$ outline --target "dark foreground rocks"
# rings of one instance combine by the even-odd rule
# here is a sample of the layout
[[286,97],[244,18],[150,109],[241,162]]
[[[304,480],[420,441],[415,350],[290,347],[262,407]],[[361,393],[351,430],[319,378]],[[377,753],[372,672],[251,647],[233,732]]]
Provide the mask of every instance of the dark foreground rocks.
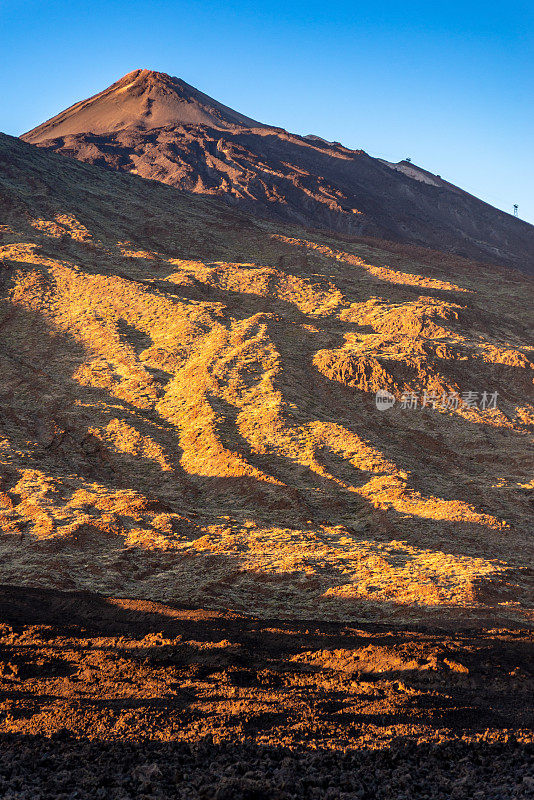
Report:
[[264,747],[254,745],[218,746],[209,743],[187,744],[183,743],[78,741],[60,733],[52,738],[5,736],[0,739],[0,792],[2,797],[20,800],[109,800],[171,798],[207,800],[293,800],[297,798],[325,798],[349,800],[374,800],[396,798],[471,798],[477,800],[503,800],[532,797],[534,789],[533,746],[510,742],[498,744],[453,742],[438,744],[399,743],[382,750],[360,750],[347,753]]

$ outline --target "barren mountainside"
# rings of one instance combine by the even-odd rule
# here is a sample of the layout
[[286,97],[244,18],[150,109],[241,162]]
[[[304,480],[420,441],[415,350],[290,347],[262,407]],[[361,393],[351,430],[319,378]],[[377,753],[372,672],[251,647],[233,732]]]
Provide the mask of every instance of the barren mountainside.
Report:
[[231,205],[266,218],[355,235],[368,235],[429,247],[534,273],[534,227],[481,201],[448,182],[408,162],[393,164],[314,136],[303,137],[255,121],[219,103],[177,78],[140,68],[127,75],[102,92],[67,109],[22,137],[27,141],[90,163],[105,165],[165,183],[195,193],[218,196]]
[[[211,198],[184,194],[169,186],[64,158],[4,135],[0,139],[0,525],[0,581],[236,609],[263,617],[343,619],[484,619],[526,622],[532,609],[531,455],[533,351],[528,335],[533,283],[520,273],[429,250],[366,238],[350,240],[246,216]],[[375,405],[376,390],[385,388],[397,398],[394,407],[382,412]],[[484,407],[483,393],[499,393],[496,407]],[[420,399],[415,409],[401,401],[410,392]]]

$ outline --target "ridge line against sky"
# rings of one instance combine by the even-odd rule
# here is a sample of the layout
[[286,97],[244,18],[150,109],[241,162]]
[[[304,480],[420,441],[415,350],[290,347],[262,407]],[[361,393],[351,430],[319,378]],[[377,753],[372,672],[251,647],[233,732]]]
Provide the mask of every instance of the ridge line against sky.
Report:
[[379,9],[371,2],[266,1],[259,9],[242,0],[177,2],[172,0],[87,2],[58,0],[3,0],[0,4],[0,50],[3,54],[5,78],[0,130],[18,136],[76,102],[97,93],[133,69],[144,67],[175,75],[240,113],[299,134],[312,133],[393,162],[406,158],[510,214],[517,202],[521,218],[534,224],[534,99],[534,4],[520,1],[514,4],[473,2],[382,2]]

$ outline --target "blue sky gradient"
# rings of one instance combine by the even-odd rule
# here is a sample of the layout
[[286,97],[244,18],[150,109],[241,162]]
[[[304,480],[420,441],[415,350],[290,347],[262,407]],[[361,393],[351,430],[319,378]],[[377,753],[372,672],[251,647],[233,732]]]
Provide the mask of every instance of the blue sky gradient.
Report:
[[300,134],[313,133],[394,162],[408,156],[417,164],[436,173],[509,213],[517,202],[521,218],[534,223],[534,2],[431,2],[363,2],[270,1],[257,4],[234,0],[223,2],[155,0],[148,2],[114,0],[85,2],[58,0],[0,0],[0,51],[4,73],[0,129],[17,136],[79,100],[97,92],[135,68],[144,67],[174,74],[242,113]]

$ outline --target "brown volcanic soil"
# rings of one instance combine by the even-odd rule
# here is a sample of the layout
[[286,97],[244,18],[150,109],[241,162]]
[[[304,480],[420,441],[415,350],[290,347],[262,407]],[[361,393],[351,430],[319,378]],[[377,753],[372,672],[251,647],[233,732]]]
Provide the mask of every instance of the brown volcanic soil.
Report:
[[[255,221],[204,198],[184,196],[167,186],[72,161],[4,136],[0,140],[2,230],[0,298],[0,577],[6,583],[81,590],[233,610],[265,618],[442,621],[523,624],[532,617],[532,349],[527,333],[532,319],[531,282],[521,274],[432,252],[368,239],[346,240]],[[497,409],[441,408],[375,410],[377,389],[388,389],[400,400],[403,393],[499,392]]]
[[233,614],[79,594],[0,588],[0,791],[3,797],[21,800],[41,798],[168,798],[248,800],[323,798],[350,800],[384,798],[470,798],[492,800],[532,797],[534,789],[533,706],[534,675],[531,637],[525,631],[462,631],[399,629],[373,625],[350,627],[326,623],[247,619]]
[[176,78],[144,69],[133,71],[91,99],[83,100],[22,136],[24,140],[93,164],[106,165],[199,194],[215,195],[247,212],[273,219],[357,235],[365,234],[417,244],[534,272],[534,227],[481,201],[435,175],[407,162],[393,164],[315,137],[302,137],[255,121],[228,108]]

